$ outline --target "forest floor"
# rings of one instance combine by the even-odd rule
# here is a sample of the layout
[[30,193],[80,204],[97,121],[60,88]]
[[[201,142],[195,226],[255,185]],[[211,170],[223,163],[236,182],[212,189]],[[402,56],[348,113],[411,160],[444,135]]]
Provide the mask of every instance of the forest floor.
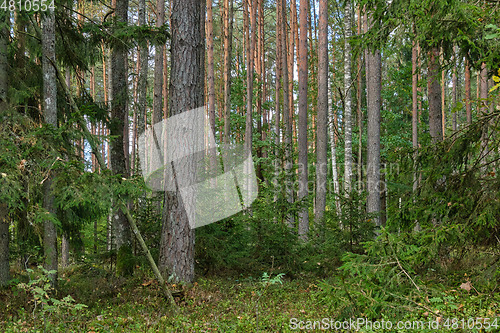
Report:
[[[28,274],[18,272],[15,277],[15,286],[5,290],[0,290],[0,332],[240,332],[292,332],[301,328],[316,331],[315,321],[325,321],[323,328],[331,331],[354,332],[353,325],[335,330],[333,326],[347,322],[335,322],[339,315],[335,305],[324,303],[325,289],[328,297],[328,288],[322,287],[326,280],[311,277],[291,280],[286,277],[280,278],[275,275],[256,277],[199,278],[192,285],[169,285],[175,292],[176,300],[180,308],[179,313],[173,314],[169,309],[156,281],[139,268],[133,278],[118,278],[100,267],[89,264],[70,266],[61,272],[58,292],[46,294],[42,289],[49,287],[38,283],[28,290],[18,287],[23,282],[29,285]],[[499,331],[491,327],[487,331],[476,325],[467,329],[460,328],[461,320],[465,315],[470,316],[490,317],[499,321],[500,298],[498,294],[492,298],[485,295],[478,297],[457,288],[450,290],[454,297],[444,296],[440,301],[432,300],[424,304],[415,304],[414,310],[405,320],[416,320],[441,321],[440,329],[368,329],[364,326],[363,332],[470,332]],[[444,319],[438,316],[447,309],[458,316],[458,327],[444,326]],[[63,298],[70,294],[75,302]],[[74,304],[86,304],[81,310]],[[464,307],[472,307],[472,311],[465,311]],[[389,319],[382,314],[381,319]]]

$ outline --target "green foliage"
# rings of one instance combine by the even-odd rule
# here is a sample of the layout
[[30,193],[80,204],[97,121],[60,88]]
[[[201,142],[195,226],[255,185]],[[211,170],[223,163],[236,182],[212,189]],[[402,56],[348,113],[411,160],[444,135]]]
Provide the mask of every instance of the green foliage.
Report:
[[[21,283],[17,284],[17,288],[25,291],[31,296],[33,323],[34,328],[37,329],[37,318],[41,318],[43,322],[43,331],[46,332],[48,328],[48,324],[51,317],[58,316],[64,321],[69,320],[69,317],[79,311],[87,307],[87,305],[76,303],[72,296],[68,295],[61,299],[57,298],[54,294],[54,290],[51,286],[51,275],[56,274],[56,271],[48,271],[39,265],[39,276],[31,280],[27,283]],[[35,272],[31,269],[27,269],[28,274],[32,274]]]
[[133,272],[135,265],[135,258],[133,255],[132,250],[130,246],[122,245],[119,249],[117,254],[116,269],[117,275],[122,276],[131,276]]

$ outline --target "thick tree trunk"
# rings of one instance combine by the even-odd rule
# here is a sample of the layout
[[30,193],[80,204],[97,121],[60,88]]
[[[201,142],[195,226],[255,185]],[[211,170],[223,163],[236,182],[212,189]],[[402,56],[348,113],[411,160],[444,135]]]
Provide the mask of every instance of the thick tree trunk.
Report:
[[[299,116],[298,137],[298,161],[299,183],[298,200],[300,201],[307,197],[309,191],[308,186],[308,151],[307,114],[308,102],[307,98],[308,80],[308,51],[307,47],[308,19],[308,5],[309,0],[300,0],[300,25],[299,48],[299,73],[298,82],[299,86],[298,107]],[[298,232],[300,237],[307,240],[307,234],[309,230],[309,221],[308,204],[299,211],[299,221]]]
[[[57,85],[56,72],[54,67],[56,59],[55,50],[55,18],[53,10],[50,10],[42,22],[43,29],[42,36],[42,51],[43,57],[42,61],[43,73],[43,83],[44,119],[46,124],[57,127]],[[50,219],[44,222],[44,237],[43,237],[45,261],[45,269],[58,271],[57,231],[55,224]],[[54,198],[51,189],[52,181],[50,177],[44,183],[44,195],[43,206],[50,214],[55,214],[54,205]],[[53,287],[57,287],[57,273],[49,275]]]
[[352,113],[351,76],[351,52],[350,39],[352,35],[351,28],[351,4],[350,0],[345,1],[344,24],[345,37],[344,44],[344,108],[343,121],[345,141],[344,181],[344,190],[348,196],[351,191],[352,187]]
[[[375,50],[373,54],[370,50],[367,53],[366,66],[367,88],[367,182],[368,197],[367,200],[367,212],[377,214],[381,212],[381,188],[380,161],[380,136],[381,110],[381,56],[379,50]],[[382,219],[378,216],[374,218],[376,227],[380,227]]]
[[429,112],[429,124],[430,134],[432,138],[432,142],[437,142],[442,141],[443,137],[442,128],[441,92],[439,78],[440,74],[439,65],[439,47],[433,47],[428,54],[428,69],[427,78],[428,90]]
[[328,115],[328,23],[328,5],[327,0],[320,0],[319,7],[319,35],[318,58],[318,94],[317,123],[316,147],[317,151],[316,170],[316,192],[315,219],[316,225],[323,228],[325,224],[324,217],[326,203],[328,163],[327,158],[328,139],[327,137]]
[[[202,6],[198,0],[172,0],[171,27],[176,33],[172,34],[171,55],[170,105],[170,116],[174,116],[187,111],[203,106],[204,100],[204,69],[201,65],[204,50],[201,31],[201,24]],[[192,282],[194,278],[194,250],[195,232],[190,227],[183,201],[178,190],[174,192],[167,192],[164,212],[159,262],[160,270],[174,281]],[[191,168],[187,164],[185,168]]]
[[[114,138],[111,143],[110,151],[111,159],[111,168],[114,174],[121,175],[123,178],[128,176],[127,172],[124,145],[124,130],[128,121],[127,110],[127,69],[126,64],[127,50],[123,44],[118,43],[112,48],[111,65],[112,69],[111,96],[111,116],[110,135]],[[133,272],[130,228],[125,215],[122,210],[117,208],[113,215],[113,233],[117,255],[117,273],[120,275],[129,275]],[[128,18],[128,0],[116,0],[116,6],[115,13],[118,22],[127,22]]]

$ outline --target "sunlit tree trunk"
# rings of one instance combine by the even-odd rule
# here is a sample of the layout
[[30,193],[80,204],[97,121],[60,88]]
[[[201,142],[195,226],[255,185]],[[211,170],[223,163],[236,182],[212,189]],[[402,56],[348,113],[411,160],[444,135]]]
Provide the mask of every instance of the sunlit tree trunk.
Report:
[[[203,58],[204,44],[202,40],[201,25],[202,5],[198,0],[172,0],[171,25],[172,30],[178,33],[172,34],[171,49],[171,75],[169,92],[170,96],[170,116],[174,116],[187,111],[203,106],[204,102],[204,68],[201,63]],[[192,282],[194,278],[194,246],[195,236],[194,229],[191,229],[184,204],[178,189],[176,192],[169,192],[166,196],[160,247],[159,268],[165,276],[169,277],[175,282],[181,281]],[[175,178],[176,171],[173,167]]]
[[[281,169],[281,155],[280,151],[281,141],[281,105],[280,101],[281,93],[282,60],[281,51],[282,50],[281,43],[281,22],[282,18],[281,11],[281,5],[277,3],[276,6],[276,59],[275,82],[275,106],[274,115],[275,119],[274,123],[275,127],[275,148],[274,171],[275,173],[273,182],[276,189],[278,189],[278,180]],[[278,199],[278,191],[276,190],[274,197],[275,203]]]
[[[42,22],[43,31],[42,34],[42,57],[43,79],[43,97],[44,119],[45,123],[55,128],[57,127],[57,83],[55,67],[56,58],[55,49],[55,16],[53,10],[49,10]],[[45,262],[44,268],[49,271],[58,270],[57,232],[55,224],[49,219],[44,222],[44,234],[43,239]],[[52,180],[50,176],[44,183],[44,195],[43,206],[50,214],[55,214],[54,199],[51,188]],[[57,273],[50,275],[51,284],[55,287],[57,284]]]
[[319,5],[319,21],[318,70],[318,97],[317,120],[316,124],[317,129],[316,142],[317,155],[316,166],[316,190],[315,221],[318,227],[324,227],[324,216],[326,204],[327,182],[327,171],[328,173],[327,156],[328,140],[327,136],[328,112],[328,20],[328,5],[327,0],[320,0]]

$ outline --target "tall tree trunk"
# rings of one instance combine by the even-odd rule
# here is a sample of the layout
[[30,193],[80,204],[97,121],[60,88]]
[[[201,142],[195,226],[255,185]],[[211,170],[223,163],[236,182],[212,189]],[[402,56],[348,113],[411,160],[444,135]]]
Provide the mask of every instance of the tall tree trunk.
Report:
[[[359,192],[361,192],[363,188],[363,181],[362,168],[363,164],[362,151],[363,146],[362,142],[363,126],[362,99],[362,75],[361,75],[363,64],[362,53],[360,52],[358,56],[357,67],[357,96],[356,100],[357,112],[358,137],[357,168],[357,187]],[[361,37],[362,31],[362,22],[361,7],[362,6],[358,5],[357,10],[357,35]]]
[[[418,56],[418,42],[414,38],[412,49],[412,147],[414,151],[413,159],[414,159],[413,181],[413,185],[412,189],[414,194],[416,193],[419,185],[419,179],[417,170],[416,165],[416,161],[418,154],[418,125],[419,121],[418,108],[418,81],[419,77]],[[416,220],[415,231],[420,231],[420,222]],[[414,34],[416,39],[415,25],[414,27]]]
[[487,114],[488,110],[488,105],[487,101],[488,97],[488,76],[486,64],[483,62],[481,66],[480,75],[480,104],[481,106],[479,110],[481,115]]
[[352,35],[351,28],[352,25],[351,20],[352,13],[351,12],[351,0],[346,0],[345,4],[344,21],[344,37],[345,35],[344,44],[344,107],[343,122],[345,139],[345,143],[344,190],[349,197],[352,187],[352,107],[351,72],[351,52],[350,39]]
[[[330,145],[332,162],[332,173],[333,183],[334,199],[336,211],[337,216],[341,216],[340,193],[340,187],[338,175],[337,162],[336,156],[337,144],[337,116],[337,112],[335,108],[332,108],[329,117],[329,127]],[[335,70],[332,74],[331,87],[328,92],[331,94],[331,105],[334,105],[336,101],[335,94],[336,90],[335,81]],[[332,46],[332,60],[333,68],[335,68],[335,53],[334,46]]]
[[230,122],[231,100],[231,63],[232,43],[233,11],[233,0],[224,0],[224,143],[227,144],[229,143],[230,130]]
[[[275,132],[275,146],[274,173],[275,171],[274,182],[275,189],[279,188],[278,184],[278,180],[281,170],[282,163],[280,150],[281,142],[281,105],[280,101],[281,91],[282,63],[281,31],[281,22],[282,18],[281,11],[281,5],[277,3],[276,6],[276,57],[275,84]],[[275,191],[274,200],[276,203],[278,199],[278,191]]]
[[[201,63],[204,51],[201,30],[202,3],[196,0],[172,0],[171,25],[172,30],[177,32],[172,34],[171,49],[171,76],[169,93],[170,97],[170,116],[174,116],[187,111],[203,106],[204,100],[204,68]],[[177,192],[170,192],[166,195],[160,250],[159,266],[163,273],[171,277],[173,281],[193,282],[194,276],[194,246],[195,236],[194,229],[191,229],[183,201],[177,188]]]
[[428,54],[428,67],[427,80],[428,90],[429,112],[429,128],[431,137],[433,143],[443,140],[442,126],[441,93],[439,78],[440,74],[439,65],[439,47],[433,47]]
[[[381,112],[381,59],[380,50],[367,51],[366,64],[367,90],[367,184],[368,195],[367,200],[367,212],[377,214],[381,213],[381,186],[380,163],[380,134]],[[376,227],[380,227],[382,223],[380,216],[374,218]]]
[[[57,84],[56,73],[54,65],[56,61],[55,46],[55,16],[53,10],[49,10],[42,23],[43,28],[42,39],[42,49],[43,85],[44,119],[46,124],[50,125],[55,128],[57,127]],[[57,233],[55,224],[49,219],[44,222],[44,237],[43,237],[45,261],[45,269],[49,271],[53,270],[57,272],[58,268]],[[51,190],[52,180],[50,176],[44,183],[44,195],[43,206],[50,214],[55,214],[54,203],[54,197]],[[57,273],[50,275],[50,280],[53,287],[57,287]]]
[[328,140],[327,135],[328,113],[328,21],[328,5],[327,0],[320,0],[319,5],[319,21],[318,70],[318,94],[317,123],[316,147],[317,151],[316,170],[316,192],[315,219],[316,225],[321,228],[325,226],[324,216],[326,204],[327,182],[328,165],[327,158]]
[[214,59],[214,47],[213,24],[213,15],[212,0],[207,0],[207,20],[206,24],[207,30],[207,68],[208,90],[208,110],[210,126],[212,132],[215,136],[215,82]]
[[458,98],[458,81],[457,68],[458,64],[457,57],[456,46],[454,46],[453,51],[454,53],[453,58],[455,65],[453,68],[452,73],[452,108],[454,111],[452,117],[452,129],[453,131],[457,131],[458,126],[457,125],[457,114],[458,110],[456,110]]
[[[443,139],[443,141],[445,137],[446,121],[446,71],[444,68],[441,72],[441,122]],[[441,55],[441,60],[443,63],[444,56],[442,50]]]
[[[127,100],[128,92],[126,59],[127,55],[127,49],[122,43],[116,43],[112,49],[111,62],[112,75],[111,90],[111,116],[110,135],[114,138],[111,143],[110,147],[111,161],[111,168],[114,174],[124,177],[128,177],[126,162],[124,144],[125,140],[124,136],[126,125],[128,121],[127,108]],[[119,205],[120,198],[117,198],[115,204],[117,206],[113,216],[113,229],[115,244],[115,249],[117,252],[117,273],[120,275],[130,275],[133,270],[132,260],[131,237],[130,228],[126,217]],[[116,0],[116,5],[115,14],[118,22],[127,24],[128,18],[128,0]]]
[[[308,186],[308,151],[307,114],[308,102],[307,98],[308,68],[308,51],[307,47],[308,21],[308,5],[309,0],[300,0],[300,25],[299,48],[299,83],[299,103],[298,108],[299,115],[298,138],[298,160],[299,182],[298,200],[300,201],[307,197],[309,191]],[[307,234],[309,230],[309,220],[308,205],[305,205],[299,212],[299,221],[298,232],[300,237],[307,240]]]
[[[153,120],[152,125],[156,124],[162,121],[163,117],[163,60],[163,45],[156,45],[155,50],[155,55],[154,62],[155,60],[154,75],[154,86],[153,109]],[[156,21],[156,27],[162,27],[165,21],[165,0],[157,0],[156,7],[157,18]]]
[[[286,0],[281,0],[281,12],[282,16],[281,25],[281,47],[283,83],[283,109],[284,131],[285,162],[286,192],[286,197],[288,204],[293,204],[293,183],[292,178],[293,176],[291,172],[292,166],[292,123],[289,100],[289,96],[290,92],[288,83],[289,79],[287,49],[287,28],[285,20],[286,18]],[[289,214],[287,218],[287,223],[290,228],[294,228],[294,218],[293,214]]]
[[[147,83],[149,55],[149,48],[147,43],[148,42],[144,41],[139,44],[139,62],[140,60],[137,87],[137,128],[138,136],[142,135],[145,130],[145,119],[144,114],[146,110],[147,87]],[[145,0],[139,0],[138,17],[138,22],[139,26],[144,27],[146,26],[146,4]],[[137,166],[140,164],[136,162]],[[136,156],[137,160],[139,158]]]
[[[4,25],[10,25],[8,20],[9,16],[7,12],[2,10],[0,13],[0,114],[6,111],[7,107],[8,77],[8,57],[7,48],[9,37],[9,30]],[[10,237],[9,232],[9,225],[7,217],[8,213],[8,206],[4,203],[0,203],[0,288],[6,285],[10,279],[9,256],[9,241]]]
[[[247,74],[246,110],[245,142],[245,155],[251,155],[252,149],[252,136],[253,120],[252,116],[253,102],[254,55],[256,43],[256,11],[257,7],[253,0],[244,0],[245,2],[244,9],[245,7],[244,18],[247,22],[246,27],[246,37],[245,41],[246,47],[246,66]],[[248,16],[250,19],[250,28],[248,24]]]
[[471,80],[470,65],[468,60],[466,58],[465,63],[465,75],[464,73],[465,79],[465,95],[466,113],[467,123],[470,124],[472,123],[472,118],[471,97]]

